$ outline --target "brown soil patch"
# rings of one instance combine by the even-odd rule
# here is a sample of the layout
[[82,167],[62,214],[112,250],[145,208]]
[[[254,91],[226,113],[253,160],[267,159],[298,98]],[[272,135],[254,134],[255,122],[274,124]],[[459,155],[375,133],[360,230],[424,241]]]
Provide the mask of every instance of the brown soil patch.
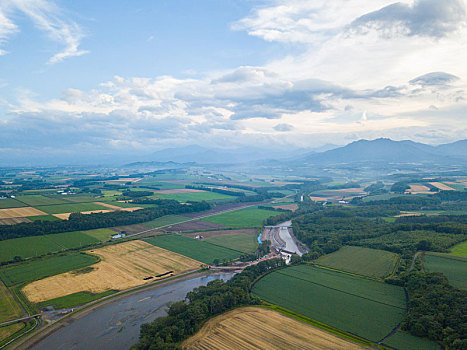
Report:
[[119,226],[115,227],[111,227],[110,229],[116,232],[121,232],[123,231],[127,233],[128,234],[132,234],[141,232],[145,231],[149,229],[150,228],[142,224],[135,224],[133,225]]
[[182,188],[180,189],[172,189],[155,191],[156,195],[157,193],[164,194],[170,194],[187,193],[191,193],[206,192],[206,191],[194,189],[186,189]]
[[18,223],[22,223],[27,222],[25,223],[33,222],[29,219],[24,217],[19,217],[21,218],[16,218],[0,219],[0,225],[13,225]]
[[366,349],[361,346],[297,320],[288,317],[276,311],[260,308],[248,307],[233,310],[209,320],[201,330],[182,344],[183,349],[190,350],[206,350],[223,349],[227,350],[246,349],[267,349],[271,350],[288,349],[333,350],[349,350]]
[[0,209],[0,219],[4,219],[22,217],[35,216],[44,215],[48,215],[48,214],[37,209],[32,207],[24,207],[20,208],[16,208]]
[[290,204],[278,205],[272,207],[274,208],[289,210],[294,211],[298,210],[298,204],[294,203],[295,204]]
[[175,224],[171,226],[165,227],[161,230],[170,232],[197,231],[216,229],[229,228],[226,226],[217,224],[203,221],[201,220],[194,220],[192,221],[186,222],[178,224]]
[[343,197],[330,196],[332,197],[326,196],[328,197],[322,197],[310,196],[309,198],[314,201],[322,201],[322,202],[330,200],[337,200],[342,198]]
[[108,203],[102,202],[92,202],[95,204],[99,205],[113,209],[117,210],[121,210],[122,208],[118,206],[112,205]]
[[456,190],[442,183],[438,182],[430,182],[431,185],[441,190],[449,190],[447,191],[451,190],[453,191]]
[[[199,268],[202,263],[184,256],[160,248],[143,241],[136,240],[108,246],[87,252],[96,255],[103,259],[98,263],[91,266],[95,269],[88,273],[77,274],[70,272],[57,275],[33,282],[25,286],[22,291],[30,301],[36,303],[83,291],[94,293],[99,293],[109,290],[123,290],[157,280],[155,276],[173,270],[174,274]],[[149,277],[154,278],[144,280]]]
[[241,230],[228,230],[208,231],[200,232],[186,233],[182,235],[192,238],[195,238],[195,236],[200,235],[204,236],[206,238],[219,236],[232,235],[256,235],[258,231],[255,229],[245,229]]

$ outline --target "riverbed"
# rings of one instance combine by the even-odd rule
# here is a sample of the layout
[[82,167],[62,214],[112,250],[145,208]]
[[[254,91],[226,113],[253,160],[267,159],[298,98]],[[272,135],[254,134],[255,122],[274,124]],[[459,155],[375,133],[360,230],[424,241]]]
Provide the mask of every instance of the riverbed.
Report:
[[231,273],[222,273],[185,280],[155,289],[149,290],[120,299],[106,305],[88,314],[53,333],[33,346],[32,350],[48,350],[52,349],[83,350],[93,349],[108,350],[121,350],[128,349],[138,341],[140,326],[144,323],[151,322],[160,316],[166,315],[167,303],[183,300],[186,294],[194,288],[204,285],[217,278],[228,280],[235,274]]

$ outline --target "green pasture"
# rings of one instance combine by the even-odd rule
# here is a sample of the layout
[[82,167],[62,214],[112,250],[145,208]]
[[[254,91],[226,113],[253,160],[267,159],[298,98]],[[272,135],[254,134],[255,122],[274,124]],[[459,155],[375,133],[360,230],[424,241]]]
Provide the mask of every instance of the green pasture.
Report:
[[16,255],[24,259],[44,255],[50,253],[57,252],[62,250],[78,248],[92,244],[99,243],[99,240],[95,238],[78,231],[72,232],[38,236],[34,236],[18,238],[0,241],[0,262],[11,261]]
[[49,214],[72,213],[97,210],[109,210],[109,208],[97,204],[91,203],[69,203],[67,204],[62,204],[42,206],[36,206],[36,208],[40,210]]
[[62,220],[52,215],[40,215],[38,216],[34,216],[28,217],[29,220],[34,221],[58,221]]
[[143,240],[151,244],[191,258],[198,261],[208,264],[213,264],[215,259],[219,259],[220,261],[238,258],[242,252],[224,247],[186,237],[179,235],[159,235]]
[[37,304],[40,308],[48,306],[52,306],[56,309],[71,308],[82,305],[101,298],[115,293],[118,291],[111,290],[104,292],[95,294],[88,292],[79,292],[64,296],[48,300]]
[[280,214],[280,213],[268,210],[260,209],[253,207],[219,214],[207,217],[201,220],[222,225],[232,227],[260,227],[265,219]]
[[169,225],[173,225],[179,223],[184,222],[189,220],[189,218],[181,216],[175,215],[168,215],[161,217],[151,221],[143,223],[143,225],[148,227],[149,228],[157,228]]
[[441,350],[440,346],[436,343],[428,339],[424,338],[417,337],[405,332],[399,330],[393,335],[384,341],[384,344],[396,349],[401,350],[412,350],[416,349],[431,350]]
[[262,278],[254,285],[253,293],[265,301],[272,303],[349,333],[355,334],[366,339],[376,342],[388,335],[401,321],[406,312],[404,289],[400,287],[346,274],[305,265],[300,265],[276,271]]
[[173,193],[169,194],[165,193],[156,193],[148,198],[154,198],[169,199],[176,200],[180,202],[195,201],[213,201],[217,200],[232,199],[236,197],[228,195],[218,193],[214,192],[209,192],[205,191],[203,192],[179,193]]
[[67,201],[66,201],[60,197],[57,196],[49,197],[41,195],[26,195],[24,196],[17,196],[16,198],[20,201],[26,204],[31,206],[35,206],[63,204],[67,203]]
[[92,237],[100,241],[104,242],[110,240],[111,236],[112,235],[116,233],[116,232],[110,229],[104,228],[100,229],[96,229],[92,230],[82,231],[81,232],[88,236]]
[[467,257],[467,241],[461,242],[463,243],[458,244],[451,248],[450,253],[450,254],[458,256],[463,256]]
[[257,239],[255,235],[223,235],[219,236],[209,237],[205,239],[205,242],[211,243],[238,251],[249,253],[254,252],[258,246]]
[[0,283],[0,323],[3,322],[21,317],[22,315],[22,310],[19,304],[15,300],[12,294],[6,286],[1,282]]
[[424,256],[424,269],[429,272],[440,272],[444,274],[448,279],[451,284],[461,289],[467,290],[467,257],[462,257],[445,254],[437,253],[430,253],[426,252]]
[[77,194],[79,195],[68,195],[63,198],[68,203],[82,203],[98,201],[98,198],[94,196],[83,195]]
[[18,265],[5,267],[0,269],[0,278],[7,286],[11,286],[30,281],[32,281],[59,274],[94,264],[100,261],[98,257],[81,253],[73,253],[65,255],[55,256],[38,260],[29,261]]
[[7,198],[5,199],[0,199],[0,209],[16,208],[28,206],[26,204],[11,198]]
[[319,265],[343,271],[362,275],[377,278],[383,278],[389,276],[393,271],[399,260],[399,255],[386,251],[372,249],[361,247],[345,246],[337,251],[320,257],[316,262]]

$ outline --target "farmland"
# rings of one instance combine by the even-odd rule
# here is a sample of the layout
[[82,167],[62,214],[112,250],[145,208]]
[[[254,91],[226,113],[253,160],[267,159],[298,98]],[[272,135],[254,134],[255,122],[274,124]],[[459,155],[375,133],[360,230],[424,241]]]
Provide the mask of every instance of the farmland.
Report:
[[147,226],[149,228],[158,228],[163,226],[176,224],[182,222],[189,220],[189,218],[183,216],[173,215],[167,215],[148,222],[143,223],[143,225]]
[[104,206],[93,203],[75,203],[71,204],[70,203],[66,204],[58,204],[54,205],[38,206],[38,209],[46,213],[51,214],[72,213],[88,211],[101,210],[107,210],[110,209]]
[[1,294],[0,303],[0,323],[17,318],[22,317],[22,310],[19,304],[15,300],[12,294],[5,286],[1,281],[0,284],[0,296]]
[[213,192],[202,191],[198,192],[178,193],[156,193],[151,197],[155,198],[170,199],[176,200],[181,202],[192,201],[211,201],[220,200],[233,199],[233,196]]
[[151,244],[174,252],[202,262],[208,264],[213,264],[215,259],[224,260],[228,260],[239,257],[243,252],[205,242],[178,235],[159,235],[143,240]]
[[361,336],[372,341],[378,341],[390,333],[392,329],[400,323],[405,313],[405,295],[403,289],[399,287],[332,271],[301,265],[280,270],[265,276],[255,284],[253,291],[255,295],[267,301],[344,331]]
[[45,215],[48,214],[44,212],[35,208],[29,207],[23,207],[19,208],[0,209],[0,219],[4,219],[21,217],[25,217],[41,215]]
[[10,266],[0,269],[0,277],[7,286],[11,286],[26,282],[40,279],[62,273],[94,264],[100,260],[95,256],[84,254],[74,253],[72,254],[62,255],[28,262],[13,266]]
[[117,291],[111,290],[105,292],[99,293],[79,292],[45,301],[38,304],[39,307],[52,306],[56,309],[70,308],[82,305],[101,298],[112,294]]
[[415,349],[432,350],[439,350],[440,346],[436,343],[424,338],[417,337],[405,332],[401,331],[397,331],[396,333],[384,341],[384,344],[390,346],[399,350],[411,350]]
[[467,290],[467,257],[462,257],[454,256],[446,254],[432,253],[427,252],[424,256],[424,267],[426,271],[431,272],[440,272],[444,274],[448,279],[451,284],[459,288]]
[[102,228],[104,229],[98,229],[83,231],[81,232],[88,236],[92,237],[103,242],[108,241],[111,237],[112,234],[116,234],[114,233],[116,232],[110,229]]
[[211,243],[239,251],[249,253],[255,251],[258,245],[257,241],[256,236],[250,235],[221,235],[223,236],[209,237],[205,239],[206,242]]
[[325,350],[351,350],[364,349],[363,347],[345,340],[297,320],[288,317],[275,311],[261,308],[248,307],[234,310],[211,319],[205,324],[201,330],[182,344],[182,348],[186,350],[233,349],[302,349]]
[[13,208],[23,207],[28,206],[24,203],[23,203],[11,198],[8,198],[4,199],[0,199],[0,209],[4,209]]
[[31,302],[38,303],[80,292],[100,293],[112,290],[123,290],[156,280],[158,275],[171,271],[175,274],[200,267],[201,263],[194,260],[154,246],[142,241],[131,241],[112,245],[89,251],[90,253],[100,257],[101,261],[91,266],[39,280],[25,286],[22,291]]
[[0,241],[0,262],[10,261],[16,256],[23,258],[23,259],[42,255],[67,249],[77,248],[99,242],[97,239],[78,231],[74,232],[71,232],[56,234],[18,238]]
[[260,227],[265,219],[278,214],[277,212],[262,209],[254,208],[246,208],[240,210],[224,213],[219,214],[202,219],[204,221],[226,226],[233,227]]
[[465,241],[451,248],[450,254],[458,256],[463,256],[467,257],[467,241]]
[[56,197],[48,197],[40,195],[27,195],[23,196],[18,196],[17,199],[22,202],[30,206],[54,205],[59,204],[64,204],[68,202],[66,201],[60,197],[54,196]]
[[319,265],[348,272],[376,278],[383,278],[389,276],[393,271],[399,259],[398,255],[390,252],[360,247],[349,246],[345,246],[337,251],[319,258],[316,262]]

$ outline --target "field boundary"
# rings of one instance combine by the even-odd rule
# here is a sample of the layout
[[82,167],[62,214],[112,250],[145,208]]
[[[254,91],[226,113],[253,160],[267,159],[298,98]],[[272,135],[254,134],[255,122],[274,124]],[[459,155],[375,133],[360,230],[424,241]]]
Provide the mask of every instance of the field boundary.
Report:
[[258,305],[258,307],[261,307],[279,312],[282,314],[298,320],[311,325],[328,332],[338,336],[344,339],[360,344],[373,347],[378,344],[366,339],[350,333],[342,331],[336,328],[315,320],[311,318],[305,316],[294,312],[282,307],[268,302],[261,299],[263,303],[262,305]]

